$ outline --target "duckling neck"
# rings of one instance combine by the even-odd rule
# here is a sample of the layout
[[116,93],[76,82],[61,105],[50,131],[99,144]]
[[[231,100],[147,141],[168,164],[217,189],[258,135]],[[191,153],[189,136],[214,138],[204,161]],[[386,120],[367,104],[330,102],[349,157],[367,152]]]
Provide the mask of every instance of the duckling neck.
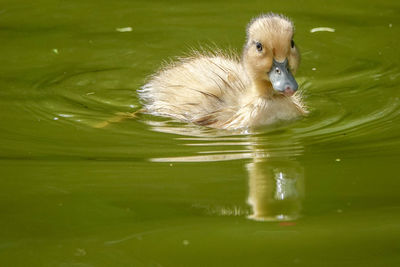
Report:
[[263,80],[254,80],[252,86],[253,93],[260,97],[269,99],[274,97],[274,91],[272,85],[269,81]]

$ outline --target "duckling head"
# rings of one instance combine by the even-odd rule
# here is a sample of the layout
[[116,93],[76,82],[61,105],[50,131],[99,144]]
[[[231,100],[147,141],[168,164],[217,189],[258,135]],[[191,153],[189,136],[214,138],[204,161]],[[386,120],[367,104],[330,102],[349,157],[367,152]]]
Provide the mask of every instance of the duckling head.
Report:
[[243,53],[243,62],[249,75],[251,78],[254,86],[260,95],[269,95],[278,93],[290,96],[296,92],[298,85],[292,74],[296,72],[300,59],[299,53],[293,39],[294,31],[294,27],[291,21],[287,18],[281,15],[270,13],[253,19],[249,24],[247,30],[247,38]]

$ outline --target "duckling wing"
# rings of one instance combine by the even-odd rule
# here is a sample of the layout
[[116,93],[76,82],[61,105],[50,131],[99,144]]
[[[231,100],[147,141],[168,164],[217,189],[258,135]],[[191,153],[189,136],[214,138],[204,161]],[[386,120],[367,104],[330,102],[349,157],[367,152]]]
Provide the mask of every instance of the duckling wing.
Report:
[[242,65],[237,60],[220,56],[198,56],[193,58],[184,59],[163,69],[153,76],[150,79],[139,91],[139,96],[143,100],[146,111],[152,114],[171,117],[203,125],[220,124],[232,117],[236,112],[239,107],[240,97],[244,94],[250,83],[249,79]]

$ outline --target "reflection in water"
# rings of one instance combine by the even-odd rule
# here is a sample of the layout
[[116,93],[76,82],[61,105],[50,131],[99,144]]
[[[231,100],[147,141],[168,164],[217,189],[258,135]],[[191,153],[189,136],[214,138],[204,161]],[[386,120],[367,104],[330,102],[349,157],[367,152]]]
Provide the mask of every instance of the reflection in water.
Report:
[[253,162],[247,164],[247,168],[249,176],[249,194],[248,203],[252,209],[251,215],[247,218],[260,221],[280,221],[293,220],[297,219],[300,215],[302,203],[301,203],[304,193],[304,180],[303,169],[297,161],[287,159],[287,160],[280,159],[278,160],[266,158],[259,159],[255,158]]
[[[303,147],[288,139],[280,140],[284,142],[277,146],[271,147],[273,142],[265,138],[261,138],[254,135],[218,136],[218,132],[210,132],[194,126],[170,126],[161,122],[152,123],[153,130],[163,132],[179,134],[186,133],[191,136],[199,136],[197,137],[181,137],[177,139],[189,142],[184,144],[188,146],[209,147],[210,151],[199,151],[197,155],[177,157],[157,158],[149,159],[154,162],[210,162],[243,159],[248,159],[252,160],[246,166],[248,174],[249,193],[247,202],[251,209],[250,211],[236,207],[230,209],[226,207],[206,207],[194,206],[197,208],[202,208],[206,210],[208,214],[224,216],[247,216],[248,219],[259,221],[284,221],[295,220],[301,216],[302,200],[304,196],[304,170],[298,161],[293,158],[302,154]],[[221,145],[223,147],[229,149],[221,149]],[[243,149],[238,149],[238,147],[243,147]]]

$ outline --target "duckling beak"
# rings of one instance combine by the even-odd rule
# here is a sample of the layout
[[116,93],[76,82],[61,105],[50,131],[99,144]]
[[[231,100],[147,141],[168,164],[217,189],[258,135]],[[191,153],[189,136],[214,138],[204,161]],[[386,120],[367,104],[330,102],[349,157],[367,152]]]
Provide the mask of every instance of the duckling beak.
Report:
[[287,96],[291,96],[297,91],[298,87],[298,85],[296,81],[290,71],[288,67],[288,61],[286,58],[283,62],[279,62],[274,59],[273,62],[271,69],[268,73],[269,79],[274,89],[279,92]]

